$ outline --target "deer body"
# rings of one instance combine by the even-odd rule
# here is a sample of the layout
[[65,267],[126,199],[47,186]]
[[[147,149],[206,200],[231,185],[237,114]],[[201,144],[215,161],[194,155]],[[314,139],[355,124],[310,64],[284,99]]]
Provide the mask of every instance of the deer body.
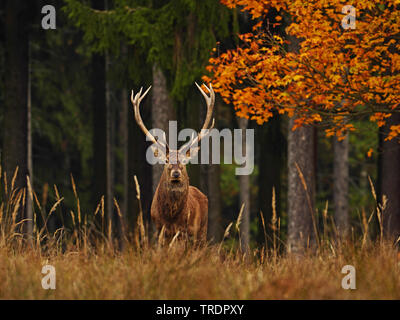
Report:
[[200,140],[209,133],[213,126],[215,121],[209,127],[215,100],[215,95],[212,87],[205,86],[210,94],[209,96],[196,84],[206,101],[207,105],[207,113],[205,121],[199,135],[196,137],[192,136],[192,139],[178,150],[174,150],[170,149],[167,143],[156,140],[152,134],[146,128],[140,116],[139,107],[141,101],[148,92],[150,88],[142,95],[142,89],[134,96],[132,91],[131,99],[134,109],[135,118],[137,123],[144,133],[153,143],[152,147],[154,152],[154,156],[160,158],[165,164],[164,169],[152,201],[151,210],[151,216],[157,228],[160,232],[164,227],[165,236],[172,237],[179,232],[184,235],[192,237],[196,240],[205,241],[207,234],[208,212],[208,199],[200,190],[193,186],[189,186],[189,178],[186,169],[186,165],[193,156],[198,152],[199,148],[197,145]]
[[173,237],[178,231],[196,240],[206,241],[208,213],[208,199],[200,190],[193,186],[189,186],[189,179],[187,175],[183,178],[182,183],[178,182],[172,182],[169,177],[168,172],[168,168],[166,165],[153,199],[151,209],[151,216],[156,225],[157,229],[161,230],[164,225],[165,229],[165,236],[169,238]]

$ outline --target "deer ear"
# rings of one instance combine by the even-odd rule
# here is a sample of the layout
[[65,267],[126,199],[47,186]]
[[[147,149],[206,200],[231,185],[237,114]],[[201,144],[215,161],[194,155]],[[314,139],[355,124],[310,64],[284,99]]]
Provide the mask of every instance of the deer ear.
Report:
[[193,147],[189,149],[186,152],[186,157],[190,159],[191,158],[195,157],[200,149],[200,147]]

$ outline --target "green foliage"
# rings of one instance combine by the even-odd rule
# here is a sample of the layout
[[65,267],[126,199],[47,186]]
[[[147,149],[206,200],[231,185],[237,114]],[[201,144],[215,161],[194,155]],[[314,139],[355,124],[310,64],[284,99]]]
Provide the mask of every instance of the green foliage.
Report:
[[77,29],[70,29],[65,23],[65,16],[59,14],[57,32],[45,32],[31,38],[31,75],[32,97],[32,119],[34,182],[40,198],[47,194],[42,187],[49,182],[49,189],[48,196],[53,200],[55,199],[53,185],[57,185],[64,196],[63,206],[68,214],[68,208],[73,208],[75,200],[70,185],[69,173],[73,174],[76,182],[80,185],[80,194],[82,206],[87,208],[91,193],[90,187],[92,175],[92,107],[91,98],[92,94],[89,79],[91,68],[90,59],[86,56],[79,53],[85,49],[81,46],[80,33]]
[[[229,36],[229,23],[232,13],[215,0],[204,0],[200,2],[193,0],[147,1],[121,0],[114,0],[109,10],[96,10],[91,8],[88,3],[75,0],[65,0],[66,5],[62,8],[74,25],[85,32],[83,38],[89,48],[89,52],[107,52],[118,57],[120,53],[121,43],[126,43],[132,46],[139,55],[146,58],[145,62],[150,65],[157,62],[171,80],[171,95],[178,100],[184,100],[194,81],[199,79],[204,73],[204,67],[208,61],[210,52],[216,43],[216,39]],[[143,69],[143,60],[138,61],[129,61],[139,70]]]
[[[59,57],[61,53],[66,47],[73,51],[72,43],[72,39],[68,38],[67,34],[55,33],[48,33],[44,44],[47,48],[51,48],[49,58],[44,61],[40,61],[33,60],[32,71],[32,85],[36,96],[33,102],[33,127],[34,133],[45,137],[55,146],[57,146],[60,151],[65,152],[65,144],[69,144],[77,147],[81,154],[82,165],[86,163],[92,153],[91,147],[90,112],[90,100],[91,92],[86,75],[88,66],[88,61],[75,56],[60,63]],[[37,44],[32,44],[33,53],[38,52],[41,50]],[[80,77],[76,77],[76,69],[81,71]],[[57,42],[64,38],[61,44]]]

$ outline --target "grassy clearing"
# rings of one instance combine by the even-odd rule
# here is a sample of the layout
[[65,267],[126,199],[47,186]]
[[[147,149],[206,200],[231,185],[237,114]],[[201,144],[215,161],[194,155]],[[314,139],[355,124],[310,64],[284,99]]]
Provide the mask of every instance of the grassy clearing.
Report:
[[[301,257],[283,252],[279,235],[279,219],[274,215],[270,226],[273,233],[273,240],[270,248],[262,247],[251,251],[245,256],[240,250],[220,244],[197,248],[176,239],[169,243],[161,238],[150,245],[143,224],[142,214],[139,215],[137,230],[131,234],[125,230],[123,250],[117,250],[117,245],[104,227],[104,201],[101,201],[95,213],[102,218],[97,232],[94,220],[82,219],[75,185],[73,183],[74,192],[77,198],[77,212],[70,211],[73,223],[72,228],[61,228],[51,234],[45,226],[33,229],[31,238],[22,235],[23,223],[17,223],[18,208],[29,200],[35,203],[44,222],[55,212],[62,200],[56,188],[57,200],[47,214],[41,209],[34,191],[29,186],[27,196],[24,190],[5,192],[6,200],[0,204],[0,299],[400,299],[400,263],[397,246],[380,238],[376,242],[369,239],[368,226],[371,219],[362,219],[363,234],[349,242],[333,241],[337,238],[332,232],[336,229],[325,224],[317,247]],[[41,283],[43,276],[41,267],[47,264],[53,265],[56,270],[56,290],[43,290]],[[356,270],[356,290],[344,290],[341,285],[344,276],[341,272],[344,265],[353,265]],[[231,223],[225,232],[224,239],[232,237]],[[241,213],[232,229],[238,229]],[[140,191],[137,183],[138,198],[140,202]],[[38,214],[34,211],[34,221]],[[323,216],[327,222],[326,211]]]
[[[238,253],[218,252],[218,247],[209,247],[200,249],[188,248],[177,242],[173,247],[151,248],[140,250],[128,246],[122,253],[116,253],[105,247],[97,248],[97,252],[68,250],[63,253],[49,252],[45,254],[34,248],[17,251],[6,248],[0,248],[0,299],[400,299],[400,283],[399,262],[396,253],[389,244],[370,246],[361,250],[349,245],[335,253],[326,251],[319,254],[309,254],[299,259],[289,255],[276,258],[254,252],[251,261],[247,261]],[[52,264],[57,270],[57,290],[44,290],[41,286],[41,267],[46,264]],[[357,270],[357,290],[342,290],[341,281],[344,276],[341,272],[342,266],[352,264]]]

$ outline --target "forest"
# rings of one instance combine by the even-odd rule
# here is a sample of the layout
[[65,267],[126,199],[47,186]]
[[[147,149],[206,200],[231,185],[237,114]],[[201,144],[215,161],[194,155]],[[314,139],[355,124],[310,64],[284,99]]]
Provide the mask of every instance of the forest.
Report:
[[[400,299],[400,143],[400,1],[306,0],[4,0],[0,5],[0,259],[0,299]],[[169,134],[171,121],[176,121],[178,131],[188,127],[198,132],[212,118],[212,126],[220,132],[254,132],[252,151],[254,167],[250,174],[236,174],[243,163],[227,161],[226,138],[206,146],[221,158],[220,163],[190,163],[184,166],[190,183],[208,198],[206,244],[200,247],[175,235],[167,238],[164,228],[153,220],[152,200],[163,180],[164,165],[149,163],[147,155],[152,143],[137,118],[134,97],[151,87],[141,98],[140,115],[146,129],[158,128]],[[57,290],[45,290],[41,281],[43,265],[53,265],[57,271]],[[347,265],[354,266],[357,273],[357,289],[342,287],[342,268]],[[215,92],[213,111],[209,116],[209,106]]]

